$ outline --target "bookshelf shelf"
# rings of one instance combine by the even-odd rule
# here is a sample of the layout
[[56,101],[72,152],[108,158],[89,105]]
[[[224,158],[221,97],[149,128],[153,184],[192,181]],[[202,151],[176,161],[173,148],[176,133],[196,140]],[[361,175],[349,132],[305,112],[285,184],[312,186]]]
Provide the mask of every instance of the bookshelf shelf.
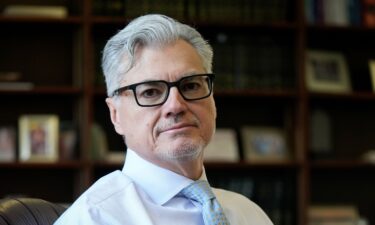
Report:
[[337,170],[346,169],[353,170],[351,169],[362,170],[369,170],[367,169],[374,170],[375,168],[375,164],[370,162],[367,162],[363,160],[320,160],[311,163],[311,168],[319,170],[320,169],[328,169]]
[[22,16],[23,17],[11,16],[0,16],[0,24],[3,23],[14,23],[39,24],[47,23],[47,24],[51,23],[54,24],[73,24],[78,25],[82,23],[83,21],[83,17],[77,16],[72,16],[65,18],[61,19],[57,18],[34,17]]
[[[239,162],[206,162],[206,168],[208,177],[218,187],[231,187],[247,194],[258,203],[263,204],[276,225],[307,225],[308,208],[313,203],[347,202],[355,204],[371,224],[375,224],[375,217],[372,213],[375,165],[360,159],[369,149],[375,149],[375,120],[375,94],[370,84],[367,60],[375,58],[375,28],[363,25],[333,26],[321,23],[312,24],[305,19],[305,4],[303,0],[248,1],[236,0],[220,1],[214,6],[205,5],[206,1],[180,0],[175,4],[188,3],[187,8],[171,11],[169,7],[156,9],[148,8],[149,12],[165,12],[196,27],[213,46],[215,53],[213,70],[216,74],[214,94],[218,110],[217,127],[233,129],[237,134],[240,156]],[[108,138],[109,149],[125,149],[122,139],[116,134],[110,121],[105,102],[106,93],[101,78],[100,63],[101,51],[107,39],[113,35],[137,15],[145,14],[145,1],[133,1],[122,1],[128,10],[112,13],[97,8],[99,4],[112,1],[82,0],[20,0],[16,2],[38,5],[61,4],[67,8],[69,13],[66,18],[60,19],[37,17],[12,17],[0,15],[0,28],[2,32],[0,39],[0,72],[16,72],[22,75],[20,82],[31,82],[35,87],[25,90],[0,90],[1,107],[0,114],[0,126],[10,126],[17,128],[19,115],[56,113],[62,121],[70,121],[78,127],[78,142],[74,160],[60,161],[52,164],[11,162],[0,162],[0,180],[10,180],[6,185],[0,185],[0,198],[12,194],[21,194],[61,202],[71,202],[100,177],[114,170],[122,169],[122,163],[102,162],[91,159],[91,125],[97,124],[102,127]],[[351,80],[352,92],[343,94],[309,92],[305,84],[305,55],[309,49],[316,49],[342,52],[346,57]],[[286,131],[290,146],[291,160],[283,162],[257,163],[244,161],[241,132],[242,126],[261,126],[282,128]],[[326,112],[332,123],[332,148],[328,157],[316,155],[311,149],[311,120],[313,113],[320,110]],[[236,6],[224,17],[216,11],[222,6],[228,11],[228,4]],[[15,2],[9,0],[0,2],[0,9]],[[57,177],[60,181],[54,185],[47,182]],[[170,1],[154,0],[162,5]],[[267,201],[264,195],[270,196],[273,200]],[[276,8],[270,4],[276,3],[281,5]],[[281,205],[275,209],[268,205]],[[61,194],[55,194],[62,186]],[[275,10],[266,15],[267,10]],[[26,180],[16,180],[23,176]],[[282,196],[274,196],[281,191]],[[234,185],[243,182],[244,186]],[[336,196],[336,190],[342,191]]]
[[347,101],[371,101],[375,100],[375,93],[369,92],[356,92],[352,93],[335,94],[329,93],[310,93],[310,98],[313,100],[318,100],[325,101],[323,100],[330,101],[334,100]]
[[279,22],[279,21],[264,23],[260,22],[256,23],[252,22],[233,22],[229,21],[225,22],[216,22],[196,21],[196,20],[191,24],[199,24],[199,27],[211,29],[236,29],[243,28],[241,29],[270,30],[274,31],[277,30],[282,30],[289,31],[287,30],[293,31],[297,29],[297,24],[292,22]]
[[95,16],[92,18],[92,22],[96,25],[101,24],[101,25],[110,24],[114,24],[123,25],[127,24],[130,20],[130,19],[123,17],[118,17],[100,16]]
[[346,26],[341,26],[325,25],[321,25],[317,24],[319,25],[308,25],[307,28],[310,31],[331,32],[329,33],[340,32],[347,32],[362,33],[375,32],[375,28],[371,27],[365,27],[360,25],[354,26],[356,25]]
[[[292,171],[296,169],[301,166],[301,163],[291,161],[281,162],[250,162],[241,161],[237,162],[205,162],[205,168],[208,170],[217,170],[217,169],[230,171],[263,170],[290,170]],[[97,161],[92,163],[92,166],[98,169],[106,170],[121,169],[124,163]]]
[[251,162],[242,161],[238,162],[206,162],[204,166],[208,169],[213,169],[234,170],[240,170],[238,171],[247,170],[280,170],[278,169],[287,170],[294,170],[298,168],[302,164],[293,161],[279,162]]
[[214,95],[220,97],[263,97],[268,98],[266,97],[275,98],[281,98],[292,99],[297,97],[297,93],[295,91],[281,90],[215,90],[215,91]]
[[51,94],[56,95],[74,95],[78,96],[82,93],[82,89],[81,88],[69,87],[57,87],[53,86],[55,87],[33,87],[32,89],[28,90],[1,90],[0,88],[0,92],[1,94],[18,95],[38,95],[36,94],[49,95]]
[[64,162],[44,163],[40,163],[32,162],[34,163],[28,162],[4,162],[0,163],[0,168],[3,169],[11,169],[22,170],[29,169],[27,170],[38,169],[43,169],[60,170],[64,170],[69,169],[74,170],[78,170],[83,168],[82,162],[78,161],[68,161]]

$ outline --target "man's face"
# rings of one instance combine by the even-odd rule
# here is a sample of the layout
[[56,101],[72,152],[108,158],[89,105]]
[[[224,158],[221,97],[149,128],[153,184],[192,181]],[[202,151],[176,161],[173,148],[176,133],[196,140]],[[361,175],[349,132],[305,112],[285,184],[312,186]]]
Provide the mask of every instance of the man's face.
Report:
[[[122,93],[118,100],[108,98],[107,103],[110,109],[112,121],[118,134],[125,135],[127,146],[138,153],[143,158],[163,167],[167,167],[173,164],[194,160],[202,160],[202,151],[211,138],[215,129],[216,109],[212,95],[204,99],[192,101],[187,101],[181,96],[176,87],[172,87],[167,100],[163,105],[150,107],[142,107],[137,105],[132,91],[128,90]],[[182,40],[178,40],[175,44],[160,48],[146,48],[140,49],[136,52],[137,62],[135,66],[126,74],[121,86],[124,86],[145,81],[156,80],[164,80],[170,82],[176,81],[183,77],[195,74],[202,74],[206,72],[203,67],[201,59],[194,48],[189,44]]]

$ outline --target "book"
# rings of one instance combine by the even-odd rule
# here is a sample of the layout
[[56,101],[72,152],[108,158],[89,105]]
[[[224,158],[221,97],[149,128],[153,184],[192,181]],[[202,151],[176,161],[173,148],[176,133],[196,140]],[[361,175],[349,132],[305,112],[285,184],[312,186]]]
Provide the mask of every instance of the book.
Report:
[[30,90],[34,88],[34,84],[30,82],[1,82],[0,80],[0,90],[6,91],[13,90]]
[[361,9],[362,3],[361,5],[361,0],[348,0],[349,16],[350,23],[351,25],[355,25],[357,26],[361,25],[362,21],[361,14],[362,14]]
[[345,26],[349,25],[350,21],[349,11],[348,2],[347,0],[327,0],[323,1],[323,13],[324,23],[330,25],[334,25]]
[[22,16],[41,17],[58,18],[63,19],[61,18],[66,18],[68,14],[68,11],[66,7],[62,6],[47,6],[25,5],[9,5],[4,8],[3,13],[4,16]]
[[366,0],[305,0],[305,14],[306,20],[308,24],[322,24],[338,26],[360,25],[362,21],[362,1]]
[[295,186],[291,180],[290,180],[284,175],[279,174],[279,176],[275,177],[265,176],[262,174],[255,178],[254,179],[255,183],[254,187],[254,191],[252,200],[264,209],[266,213],[270,218],[274,224],[286,224],[284,225],[296,224],[296,222],[291,218],[295,217],[294,213],[295,203],[293,202],[295,190]]
[[310,150],[314,157],[327,157],[332,155],[333,149],[333,138],[332,119],[326,110],[320,109],[315,109],[311,111],[310,120]]
[[373,92],[375,92],[375,59],[371,60],[369,60],[369,67],[371,80]]
[[375,27],[375,0],[363,0],[362,3],[362,7],[363,25],[366,26],[371,27]]
[[357,207],[353,205],[314,205],[309,207],[308,214],[309,225],[357,225],[359,220],[359,215]]

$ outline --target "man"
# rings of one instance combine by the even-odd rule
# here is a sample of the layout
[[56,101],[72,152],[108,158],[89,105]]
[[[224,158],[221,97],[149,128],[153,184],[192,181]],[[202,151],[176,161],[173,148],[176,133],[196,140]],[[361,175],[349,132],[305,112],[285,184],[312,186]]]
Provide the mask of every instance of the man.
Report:
[[[220,189],[207,190],[208,185],[203,165],[203,152],[215,131],[216,108],[212,93],[212,89],[214,76],[211,72],[213,52],[210,46],[195,29],[162,15],[146,15],[133,20],[130,24],[109,40],[104,49],[102,66],[106,80],[108,95],[106,102],[109,108],[111,120],[117,133],[123,136],[128,148],[124,167],[122,171],[116,171],[101,178],[80,197],[59,219],[55,224],[83,225],[96,224],[120,225],[129,224],[143,225],[154,224],[166,225],[171,224],[185,225],[212,224],[209,220],[218,220],[221,224],[244,225],[271,225],[271,221],[257,205],[241,195]],[[195,196],[208,192],[210,197],[204,203],[200,203],[198,198],[190,197],[191,192]],[[196,183],[207,188],[195,193]],[[210,208],[211,212],[205,211]]]

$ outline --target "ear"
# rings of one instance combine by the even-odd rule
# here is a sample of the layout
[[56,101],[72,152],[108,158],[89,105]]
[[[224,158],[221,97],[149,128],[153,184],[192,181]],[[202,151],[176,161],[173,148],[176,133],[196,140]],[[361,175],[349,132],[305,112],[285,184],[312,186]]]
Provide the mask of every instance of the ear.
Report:
[[121,125],[120,120],[118,106],[113,98],[106,98],[106,100],[105,100],[109,109],[111,122],[112,122],[117,133],[121,135],[124,135],[124,132]]

